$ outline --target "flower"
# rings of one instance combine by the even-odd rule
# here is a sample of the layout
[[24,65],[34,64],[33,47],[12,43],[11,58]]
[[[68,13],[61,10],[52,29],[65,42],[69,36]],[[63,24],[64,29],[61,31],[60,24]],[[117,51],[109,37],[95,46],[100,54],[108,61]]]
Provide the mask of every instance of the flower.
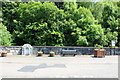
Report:
[[93,49],[96,51],[105,51],[105,49]]
[[1,51],[0,53],[7,53],[7,51]]
[[38,54],[42,54],[43,52],[42,51],[38,51]]
[[55,54],[55,52],[54,51],[50,51],[50,54]]

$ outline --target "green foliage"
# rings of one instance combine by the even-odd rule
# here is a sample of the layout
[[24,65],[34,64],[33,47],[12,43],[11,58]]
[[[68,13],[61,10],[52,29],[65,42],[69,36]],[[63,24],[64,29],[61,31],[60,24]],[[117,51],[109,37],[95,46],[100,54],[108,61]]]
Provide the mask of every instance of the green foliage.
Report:
[[87,29],[89,25],[91,25],[95,23],[95,20],[91,12],[89,12],[91,11],[86,8],[82,7],[80,7],[76,13],[76,18],[78,27],[82,28],[83,29]]
[[104,45],[103,41],[105,40],[103,40],[104,34],[103,30],[101,26],[102,25],[92,25],[88,27],[87,31],[86,35],[87,33],[87,37],[89,44],[89,46],[95,46],[95,44]]
[[11,34],[12,34],[15,28],[15,25],[13,21],[15,19],[19,16],[18,15],[16,11],[16,10],[19,5],[19,3],[17,2],[2,2],[2,10],[3,14],[2,15],[3,23],[7,28]]
[[80,46],[88,46],[88,44],[87,40],[85,36],[79,36],[78,40],[77,41],[77,45]]
[[108,45],[107,46],[111,44],[111,40],[117,40],[118,32],[114,31],[116,32],[111,33],[113,32],[107,32],[106,36]]
[[3,18],[3,23],[7,28],[8,31],[12,34],[13,38],[13,43],[16,43],[16,45],[22,45],[26,43],[28,43],[32,45],[36,45],[41,46],[39,45],[46,46],[98,46],[96,47],[103,46],[110,46],[111,42],[111,40],[118,39],[119,42],[119,35],[118,31],[119,27],[120,13],[119,15],[120,9],[119,2],[95,2],[97,3],[91,2],[77,2],[77,4],[74,0],[74,2],[65,2],[61,3],[53,2],[21,2],[23,3],[17,2],[3,2],[2,6]]
[[11,34],[10,34],[8,30],[7,32],[7,28],[2,24],[0,24],[0,45],[7,46],[11,45],[12,37],[11,39]]

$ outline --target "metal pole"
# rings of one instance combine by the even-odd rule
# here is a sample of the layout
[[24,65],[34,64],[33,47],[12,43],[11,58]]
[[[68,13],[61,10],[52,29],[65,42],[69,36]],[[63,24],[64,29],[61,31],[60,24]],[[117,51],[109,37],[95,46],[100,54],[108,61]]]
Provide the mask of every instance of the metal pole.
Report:
[[114,56],[115,54],[115,46],[114,48]]
[[111,51],[112,48],[110,46],[110,55],[112,55],[112,49]]

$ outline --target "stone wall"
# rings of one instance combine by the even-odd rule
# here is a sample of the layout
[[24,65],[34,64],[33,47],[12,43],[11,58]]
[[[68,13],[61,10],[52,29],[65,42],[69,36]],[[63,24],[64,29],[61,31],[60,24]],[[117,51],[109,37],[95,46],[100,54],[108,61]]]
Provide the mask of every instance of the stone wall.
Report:
[[[41,50],[41,52],[42,50],[44,54],[49,54],[50,51],[55,51],[56,54],[61,54],[61,50],[64,49],[73,49],[77,50],[77,54],[82,55],[90,55],[94,54],[94,49],[99,47],[60,47],[46,46],[33,46],[33,54],[37,54],[37,52]],[[21,55],[22,53],[22,46],[0,46],[0,51],[8,51],[8,54],[17,55]],[[110,48],[104,47],[105,51],[106,49],[106,54],[108,55],[112,55],[110,54],[114,55],[118,55],[119,54],[120,56],[120,48]]]
[[22,46],[0,46],[0,51],[7,51],[9,55],[10,54],[17,55],[15,54],[20,55],[22,54]]

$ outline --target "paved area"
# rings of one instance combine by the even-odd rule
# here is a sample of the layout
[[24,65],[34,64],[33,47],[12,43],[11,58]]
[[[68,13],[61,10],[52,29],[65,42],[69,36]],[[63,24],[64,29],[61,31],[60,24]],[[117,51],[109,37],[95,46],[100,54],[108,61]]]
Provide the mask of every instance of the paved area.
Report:
[[73,56],[62,57],[58,56],[54,57],[42,56],[44,57],[29,56],[25,56],[16,55],[12,56],[8,56],[4,58],[2,57],[0,57],[0,76],[3,78],[118,78],[118,56],[107,56],[104,58],[93,58],[91,55],[87,56],[79,56],[71,57]]

